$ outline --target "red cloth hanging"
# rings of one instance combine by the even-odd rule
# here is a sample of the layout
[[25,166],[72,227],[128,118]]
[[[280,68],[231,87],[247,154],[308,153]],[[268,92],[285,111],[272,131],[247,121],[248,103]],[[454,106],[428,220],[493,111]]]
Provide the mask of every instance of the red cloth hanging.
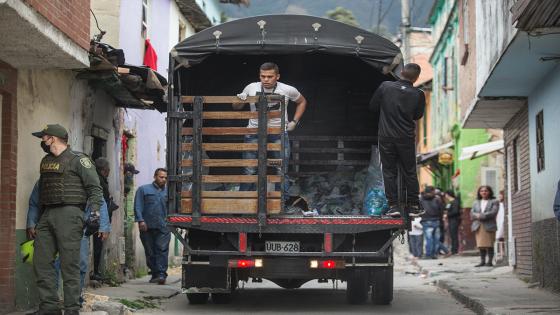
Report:
[[152,70],[157,71],[157,54],[149,39],[146,39],[145,44],[145,53],[143,63],[146,66],[150,67]]

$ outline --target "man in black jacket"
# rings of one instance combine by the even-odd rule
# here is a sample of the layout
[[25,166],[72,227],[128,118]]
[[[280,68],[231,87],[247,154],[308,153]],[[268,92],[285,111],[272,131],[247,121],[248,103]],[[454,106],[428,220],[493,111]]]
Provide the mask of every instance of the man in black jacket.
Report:
[[369,104],[370,110],[376,112],[379,118],[378,133],[379,147],[386,194],[390,208],[386,215],[398,217],[402,214],[398,206],[397,175],[397,170],[399,163],[404,171],[407,195],[407,202],[410,216],[419,216],[423,214],[419,201],[419,187],[416,166],[416,151],[415,147],[416,123],[423,116],[425,107],[425,96],[423,91],[413,86],[420,74],[421,70],[419,65],[412,63],[405,65],[401,73],[402,80],[382,82],[374,94]]
[[461,221],[461,212],[459,199],[455,195],[452,189],[445,192],[445,200],[447,201],[446,210],[446,216],[447,216],[449,232],[451,240],[451,254],[458,254],[459,242],[459,236],[458,234]]

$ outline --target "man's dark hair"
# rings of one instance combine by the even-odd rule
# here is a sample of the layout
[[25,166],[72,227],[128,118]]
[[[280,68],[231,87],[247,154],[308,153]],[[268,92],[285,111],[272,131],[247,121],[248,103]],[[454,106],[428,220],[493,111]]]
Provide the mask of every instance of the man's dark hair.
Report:
[[432,186],[426,186],[424,190],[424,193],[435,193],[435,188]]
[[484,186],[480,186],[477,191],[477,198],[478,200],[482,200],[482,195],[481,197],[480,191],[484,188],[486,188],[489,192],[489,200],[494,199],[495,199],[494,193],[491,187],[486,185],[482,185]]
[[154,176],[157,176],[159,172],[163,172],[167,173],[167,169],[163,168],[157,168],[154,173]]
[[404,67],[402,71],[403,78],[412,82],[417,80],[421,72],[421,69],[419,65],[415,63],[409,63],[404,66]]
[[265,62],[260,66],[260,70],[262,71],[273,70],[277,73],[275,74],[279,74],[279,69],[278,65],[272,62]]
[[110,165],[109,161],[105,158],[104,157],[100,157],[95,160],[95,165],[96,169],[101,170],[108,170],[110,169]]

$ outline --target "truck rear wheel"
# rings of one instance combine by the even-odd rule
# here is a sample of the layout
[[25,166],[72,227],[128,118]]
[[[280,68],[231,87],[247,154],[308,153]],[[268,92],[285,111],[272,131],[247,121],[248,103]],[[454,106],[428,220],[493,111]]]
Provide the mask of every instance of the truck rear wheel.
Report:
[[393,266],[387,266],[389,267],[375,268],[373,274],[372,300],[373,304],[380,305],[386,305],[390,304],[393,298]]
[[349,304],[362,304],[366,303],[368,298],[369,284],[369,275],[368,270],[362,269],[354,269],[349,275],[347,279],[346,299]]
[[197,304],[206,304],[208,300],[209,296],[209,294],[207,293],[187,293],[187,298],[190,304],[196,305]]

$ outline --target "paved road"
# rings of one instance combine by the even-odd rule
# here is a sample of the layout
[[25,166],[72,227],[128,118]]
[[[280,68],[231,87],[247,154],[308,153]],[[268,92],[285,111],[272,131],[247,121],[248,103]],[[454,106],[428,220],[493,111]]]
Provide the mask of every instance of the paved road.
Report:
[[[333,289],[332,283],[322,284],[313,281],[306,284],[299,289],[291,290],[283,289],[266,280],[262,283],[247,283],[244,288],[238,291],[231,305],[217,305],[210,302],[205,305],[189,305],[185,294],[179,294],[170,299],[162,301],[161,308],[156,310],[143,310],[135,313],[152,314],[164,313],[169,314],[247,314],[256,312],[270,314],[346,314],[350,313],[355,314],[474,314],[454,300],[448,293],[434,286],[429,279],[425,279],[405,272],[414,270],[404,259],[403,255],[397,258],[395,269],[395,288],[393,304],[389,306],[377,306],[370,303],[363,305],[346,305],[345,290],[345,284],[339,284],[338,289]],[[178,287],[180,283],[170,284]]]

